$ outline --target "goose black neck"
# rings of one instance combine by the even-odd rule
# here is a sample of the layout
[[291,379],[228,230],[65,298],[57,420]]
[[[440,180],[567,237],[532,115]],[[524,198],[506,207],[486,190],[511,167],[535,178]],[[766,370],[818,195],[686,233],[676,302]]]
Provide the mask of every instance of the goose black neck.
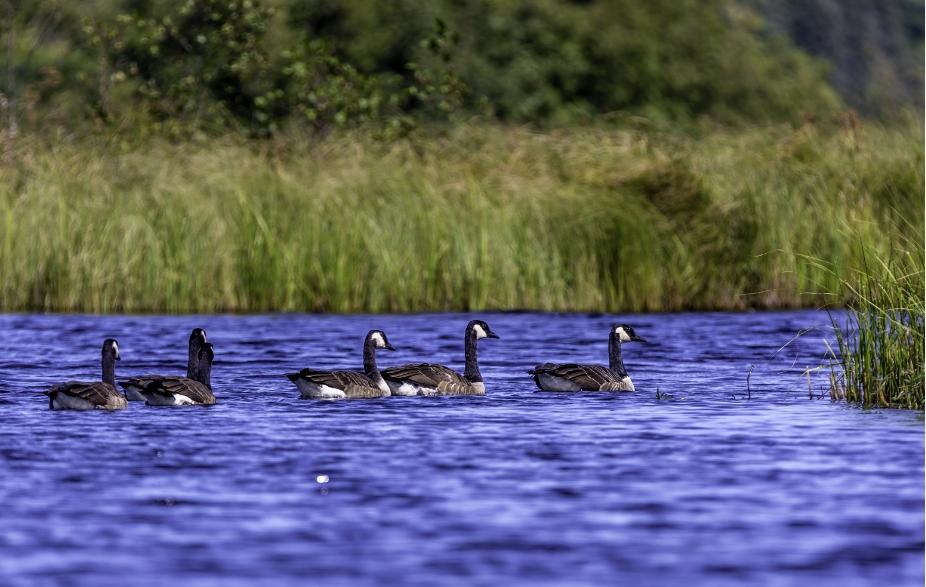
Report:
[[193,378],[201,383],[210,389],[211,389],[211,374],[212,362],[208,357],[203,360],[199,361]]
[[197,336],[198,337],[192,337],[189,342],[188,355],[188,363],[187,378],[196,378],[198,372],[199,358],[199,353],[202,348],[202,342],[201,338]]
[[474,328],[468,328],[465,335],[465,369],[464,374],[465,378],[471,382],[482,382],[483,380],[478,366],[477,347],[477,340],[476,333]]
[[115,358],[112,351],[104,351],[102,358],[102,381],[110,385],[115,386]]
[[375,342],[372,338],[368,338],[365,342],[364,347],[364,373],[371,379],[377,381],[381,378],[376,362],[375,354],[376,352]]
[[609,338],[609,368],[622,377],[627,376],[627,372],[622,359],[621,346],[621,341],[619,335],[612,332]]

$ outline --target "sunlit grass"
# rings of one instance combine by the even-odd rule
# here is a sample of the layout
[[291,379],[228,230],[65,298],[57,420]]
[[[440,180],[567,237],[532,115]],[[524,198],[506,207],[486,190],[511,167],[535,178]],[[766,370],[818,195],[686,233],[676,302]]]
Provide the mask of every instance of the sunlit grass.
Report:
[[[594,129],[534,133],[517,128],[462,127],[445,134],[384,145],[359,132],[310,143],[293,137],[253,144],[230,139],[184,144],[153,140],[133,144],[114,140],[22,140],[13,166],[0,166],[0,309],[7,311],[180,312],[247,311],[393,311],[507,309],[602,311],[774,308],[843,303],[854,296],[841,285],[865,254],[886,259],[897,239],[915,229],[898,227],[897,217],[922,227],[923,145],[919,130],[784,128],[709,133],[702,137]],[[827,269],[805,261],[803,254],[827,260]]]

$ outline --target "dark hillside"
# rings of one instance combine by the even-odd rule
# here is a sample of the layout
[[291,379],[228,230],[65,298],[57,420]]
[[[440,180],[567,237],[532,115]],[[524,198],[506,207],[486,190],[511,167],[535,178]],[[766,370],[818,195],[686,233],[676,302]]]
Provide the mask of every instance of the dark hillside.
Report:
[[866,114],[888,115],[905,106],[923,107],[923,41],[924,3],[920,0],[760,0],[763,13],[773,30],[784,32],[798,46],[812,55],[827,60],[832,66],[830,79],[847,104]]

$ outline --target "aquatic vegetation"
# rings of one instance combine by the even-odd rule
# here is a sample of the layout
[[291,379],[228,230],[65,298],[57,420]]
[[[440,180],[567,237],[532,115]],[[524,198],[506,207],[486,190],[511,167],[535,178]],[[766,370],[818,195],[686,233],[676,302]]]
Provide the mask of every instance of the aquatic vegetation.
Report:
[[850,306],[851,317],[848,325],[834,324],[839,356],[831,373],[831,396],[835,400],[844,400],[865,407],[897,407],[923,410],[924,406],[924,359],[926,352],[924,345],[924,259],[922,242],[911,241],[903,244],[891,257],[876,259],[855,274],[854,279],[845,281],[845,287],[855,294]]
[[[887,129],[871,125],[822,127],[806,125],[681,134],[596,128],[538,132],[500,126],[469,126],[385,144],[359,132],[332,136],[311,144],[295,135],[269,141],[247,141],[231,138],[178,144],[160,140],[22,139],[15,163],[0,168],[0,309],[7,311],[174,312],[331,311],[335,312],[512,309],[603,311],[776,308],[845,303],[856,296],[841,286],[865,256],[886,258],[895,241],[922,228],[923,144],[919,127]],[[806,261],[805,253],[829,261],[827,269]]]

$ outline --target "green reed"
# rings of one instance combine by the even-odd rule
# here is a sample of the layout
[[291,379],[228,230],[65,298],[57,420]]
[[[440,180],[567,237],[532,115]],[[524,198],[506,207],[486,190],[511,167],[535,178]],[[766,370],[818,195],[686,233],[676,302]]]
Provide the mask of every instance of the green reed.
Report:
[[922,241],[899,244],[891,257],[874,259],[844,284],[854,295],[850,308],[850,321],[844,325],[834,323],[839,356],[831,373],[831,396],[836,400],[844,400],[865,407],[891,407],[924,410],[924,359],[926,352],[924,345],[924,301],[926,294],[924,287],[924,259]]
[[[177,144],[159,140],[25,138],[18,143],[13,164],[0,165],[0,310],[117,312],[392,311],[511,309],[594,311],[777,308],[848,302],[855,295],[840,286],[865,253],[885,256],[898,238],[910,232],[896,218],[912,218],[922,226],[923,148],[920,131],[876,128],[767,128],[711,132],[699,137],[654,132],[577,129],[539,133],[496,126],[476,126],[385,144],[358,132],[309,142],[294,135],[264,143],[227,139]],[[830,270],[805,261],[805,253],[829,261]]]

